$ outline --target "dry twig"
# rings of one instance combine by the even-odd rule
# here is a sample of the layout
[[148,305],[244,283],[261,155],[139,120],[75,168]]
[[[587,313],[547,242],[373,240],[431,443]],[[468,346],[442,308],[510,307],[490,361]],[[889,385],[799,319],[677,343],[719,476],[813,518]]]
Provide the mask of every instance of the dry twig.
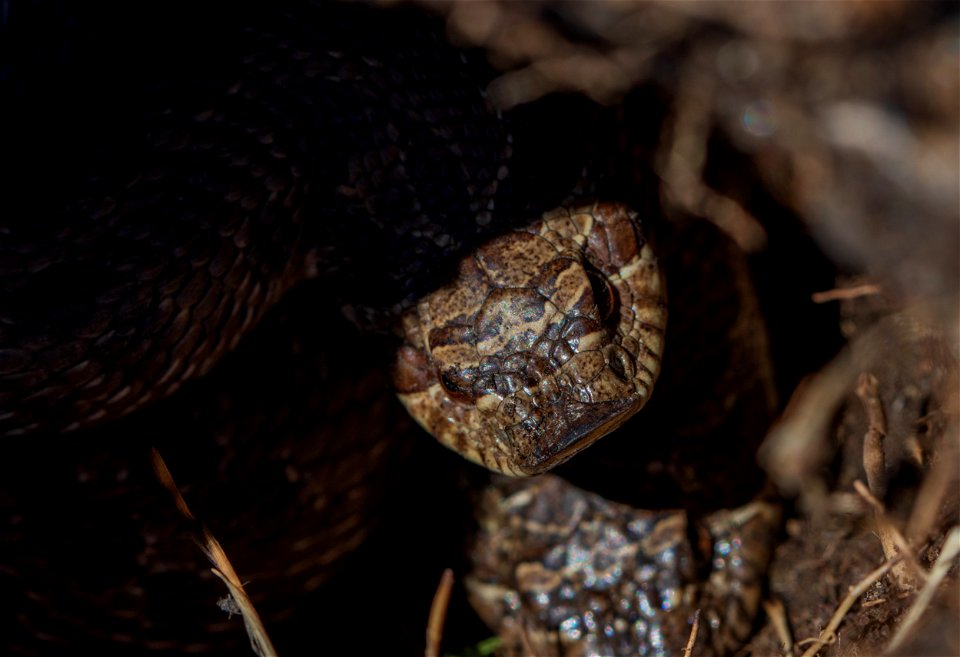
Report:
[[761,463],[782,493],[788,495],[809,493],[810,488],[818,481],[816,474],[830,458],[830,447],[822,437],[829,435],[829,428],[837,408],[849,390],[853,375],[851,347],[847,347],[829,364],[802,382],[793,393],[779,421],[770,431],[758,455]]
[[[917,577],[925,581],[927,576],[918,562],[914,551],[908,542],[886,514],[885,507],[877,498],[873,496],[864,484],[858,480],[853,485],[857,493],[869,504],[873,507],[878,536],[886,559],[891,560],[898,556],[905,560],[893,568],[892,575],[900,588],[905,591],[913,591]],[[910,569],[916,576],[910,574],[907,569],[908,564]]]
[[856,585],[852,587],[831,618],[825,629],[821,632],[819,637],[813,641],[812,645],[803,653],[802,657],[814,657],[820,649],[833,642],[836,637],[836,631],[846,615],[857,599],[894,566],[901,559],[898,557],[893,560],[886,562],[871,572]]
[[700,609],[698,608],[695,612],[693,621],[688,639],[683,651],[683,657],[691,657],[696,641],[698,633],[700,620]]
[[856,393],[862,404],[867,415],[868,427],[863,440],[863,464],[870,490],[875,496],[882,497],[886,491],[885,460],[883,441],[887,433],[887,422],[882,403],[879,397],[877,378],[871,374],[861,373],[858,379]]
[[690,65],[684,74],[696,82],[683,88],[683,97],[677,102],[671,130],[667,131],[657,155],[657,169],[664,181],[664,194],[670,205],[709,220],[732,239],[747,253],[761,252],[767,245],[767,234],[760,222],[741,204],[734,199],[717,192],[702,182],[711,125],[712,97],[715,92],[714,78],[700,72],[699,58],[693,57]]
[[894,652],[910,634],[914,626],[920,618],[932,599],[937,588],[950,569],[953,561],[960,552],[960,527],[956,526],[948,533],[941,552],[930,573],[926,583],[920,592],[887,648],[887,652]]
[[837,300],[847,300],[867,296],[879,294],[881,290],[880,286],[873,284],[863,284],[847,288],[837,288],[811,294],[811,298],[814,303],[824,303]]

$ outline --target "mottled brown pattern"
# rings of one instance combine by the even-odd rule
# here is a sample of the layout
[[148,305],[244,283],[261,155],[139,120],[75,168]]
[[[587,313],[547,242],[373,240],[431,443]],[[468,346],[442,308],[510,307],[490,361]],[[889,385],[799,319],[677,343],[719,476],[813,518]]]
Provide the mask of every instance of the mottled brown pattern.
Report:
[[[760,602],[761,582],[772,548],[771,528],[779,517],[775,507],[758,501],[734,511],[720,511],[698,521],[693,529],[684,510],[645,510],[614,502],[574,486],[554,475],[544,475],[529,483],[501,478],[485,492],[481,507],[481,533],[473,552],[476,566],[468,582],[472,602],[487,622],[500,628],[507,655],[535,654],[541,657],[632,655],[677,655],[687,640],[694,611],[701,609],[701,629],[696,655],[731,654],[748,635]],[[711,547],[709,578],[698,571],[696,556],[687,536],[696,529]]]
[[754,499],[763,482],[749,464],[771,414],[774,403],[764,328],[743,254],[708,223],[680,217],[669,225],[657,224],[657,251],[670,288],[670,320],[665,341],[665,364],[649,403],[615,432],[551,473],[525,479],[496,478],[483,494],[478,513],[480,529],[471,552],[475,568],[467,585],[474,605],[506,642],[505,654],[573,657],[619,655],[680,655],[688,638],[694,613],[700,609],[701,625],[693,656],[733,655],[754,627],[778,520],[776,506]]
[[666,321],[665,290],[657,261],[634,214],[619,205],[599,204],[552,211],[525,231],[510,233],[485,245],[461,263],[459,279],[429,295],[402,318],[405,343],[395,364],[395,377],[402,401],[420,424],[443,443],[488,468],[515,475],[536,474],[557,465],[624,422],[644,404],[657,377]]

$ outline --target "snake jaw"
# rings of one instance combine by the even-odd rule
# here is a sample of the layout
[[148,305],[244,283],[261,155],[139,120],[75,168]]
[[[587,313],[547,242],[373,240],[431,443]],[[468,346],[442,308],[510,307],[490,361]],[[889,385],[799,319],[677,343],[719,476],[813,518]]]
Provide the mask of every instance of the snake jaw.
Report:
[[540,474],[567,460],[616,428],[632,415],[643,404],[640,395],[633,395],[621,400],[591,403],[566,402],[555,406],[545,413],[539,422],[521,422],[505,430],[516,473],[525,476]]
[[633,214],[620,205],[605,204],[550,212],[526,231],[510,233],[491,241],[461,263],[457,280],[427,296],[402,319],[405,343],[399,352],[393,375],[400,399],[417,422],[440,441],[472,461],[496,471],[519,476],[535,475],[554,467],[623,423],[647,401],[658,372],[666,317],[663,283],[657,262]]

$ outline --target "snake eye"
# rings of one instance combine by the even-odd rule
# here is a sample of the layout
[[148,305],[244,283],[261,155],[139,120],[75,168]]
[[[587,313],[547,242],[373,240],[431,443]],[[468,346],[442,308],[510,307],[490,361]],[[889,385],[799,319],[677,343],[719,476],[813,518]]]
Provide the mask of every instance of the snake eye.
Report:
[[458,370],[454,368],[450,368],[440,372],[438,379],[448,396],[457,401],[466,402],[472,402],[474,397],[473,392],[473,383],[476,373],[475,369]]
[[614,315],[618,305],[616,291],[605,276],[600,272],[592,268],[587,268],[587,276],[591,286],[594,299],[597,306],[599,318],[601,322],[605,323],[610,317]]

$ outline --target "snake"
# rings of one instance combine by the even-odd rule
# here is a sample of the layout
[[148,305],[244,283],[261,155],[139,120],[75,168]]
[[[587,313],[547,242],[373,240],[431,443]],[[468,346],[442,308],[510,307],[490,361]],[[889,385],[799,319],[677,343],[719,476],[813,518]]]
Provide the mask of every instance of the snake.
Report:
[[[8,162],[19,163],[8,190],[30,211],[6,213],[0,224],[0,430],[10,445],[70,444],[157,410],[209,378],[289,300],[310,290],[365,330],[386,332],[395,348],[388,369],[399,399],[419,426],[466,459],[502,475],[484,497],[471,591],[482,617],[514,642],[532,640],[561,654],[602,654],[610,650],[670,655],[690,618],[681,609],[662,627],[658,615],[688,604],[697,575],[687,539],[692,529],[674,513],[643,511],[583,490],[580,481],[546,474],[623,425],[651,399],[668,343],[666,277],[643,220],[624,203],[564,197],[566,180],[542,182],[547,168],[486,99],[476,59],[447,45],[433,23],[412,12],[375,12],[366,7],[290,2],[271,8],[240,5],[190,15],[165,5],[136,18],[114,6],[109,20],[60,6],[66,48],[53,55],[17,40],[3,91],[19,127],[4,136]],[[760,563],[744,574],[737,533],[762,511],[712,521],[708,541],[723,553],[712,579],[726,579],[721,610],[742,582],[754,610]],[[591,550],[619,582],[632,581],[633,618],[596,624],[600,586],[583,583],[584,550]],[[363,469],[382,474],[389,459],[374,457],[378,444],[341,448],[338,464],[316,480],[333,490],[357,490]],[[6,17],[6,34],[21,37],[50,16],[26,3]],[[711,615],[715,654],[730,650],[725,610]],[[150,23],[176,34],[173,44],[144,36]],[[612,562],[603,540],[618,542],[629,567]],[[363,533],[344,530],[337,541],[355,546]],[[342,340],[324,319],[317,330]],[[588,588],[586,607],[569,611]],[[126,21],[129,37],[109,29]],[[178,15],[194,16],[187,27],[175,23]],[[312,460],[329,464],[326,451]]]

